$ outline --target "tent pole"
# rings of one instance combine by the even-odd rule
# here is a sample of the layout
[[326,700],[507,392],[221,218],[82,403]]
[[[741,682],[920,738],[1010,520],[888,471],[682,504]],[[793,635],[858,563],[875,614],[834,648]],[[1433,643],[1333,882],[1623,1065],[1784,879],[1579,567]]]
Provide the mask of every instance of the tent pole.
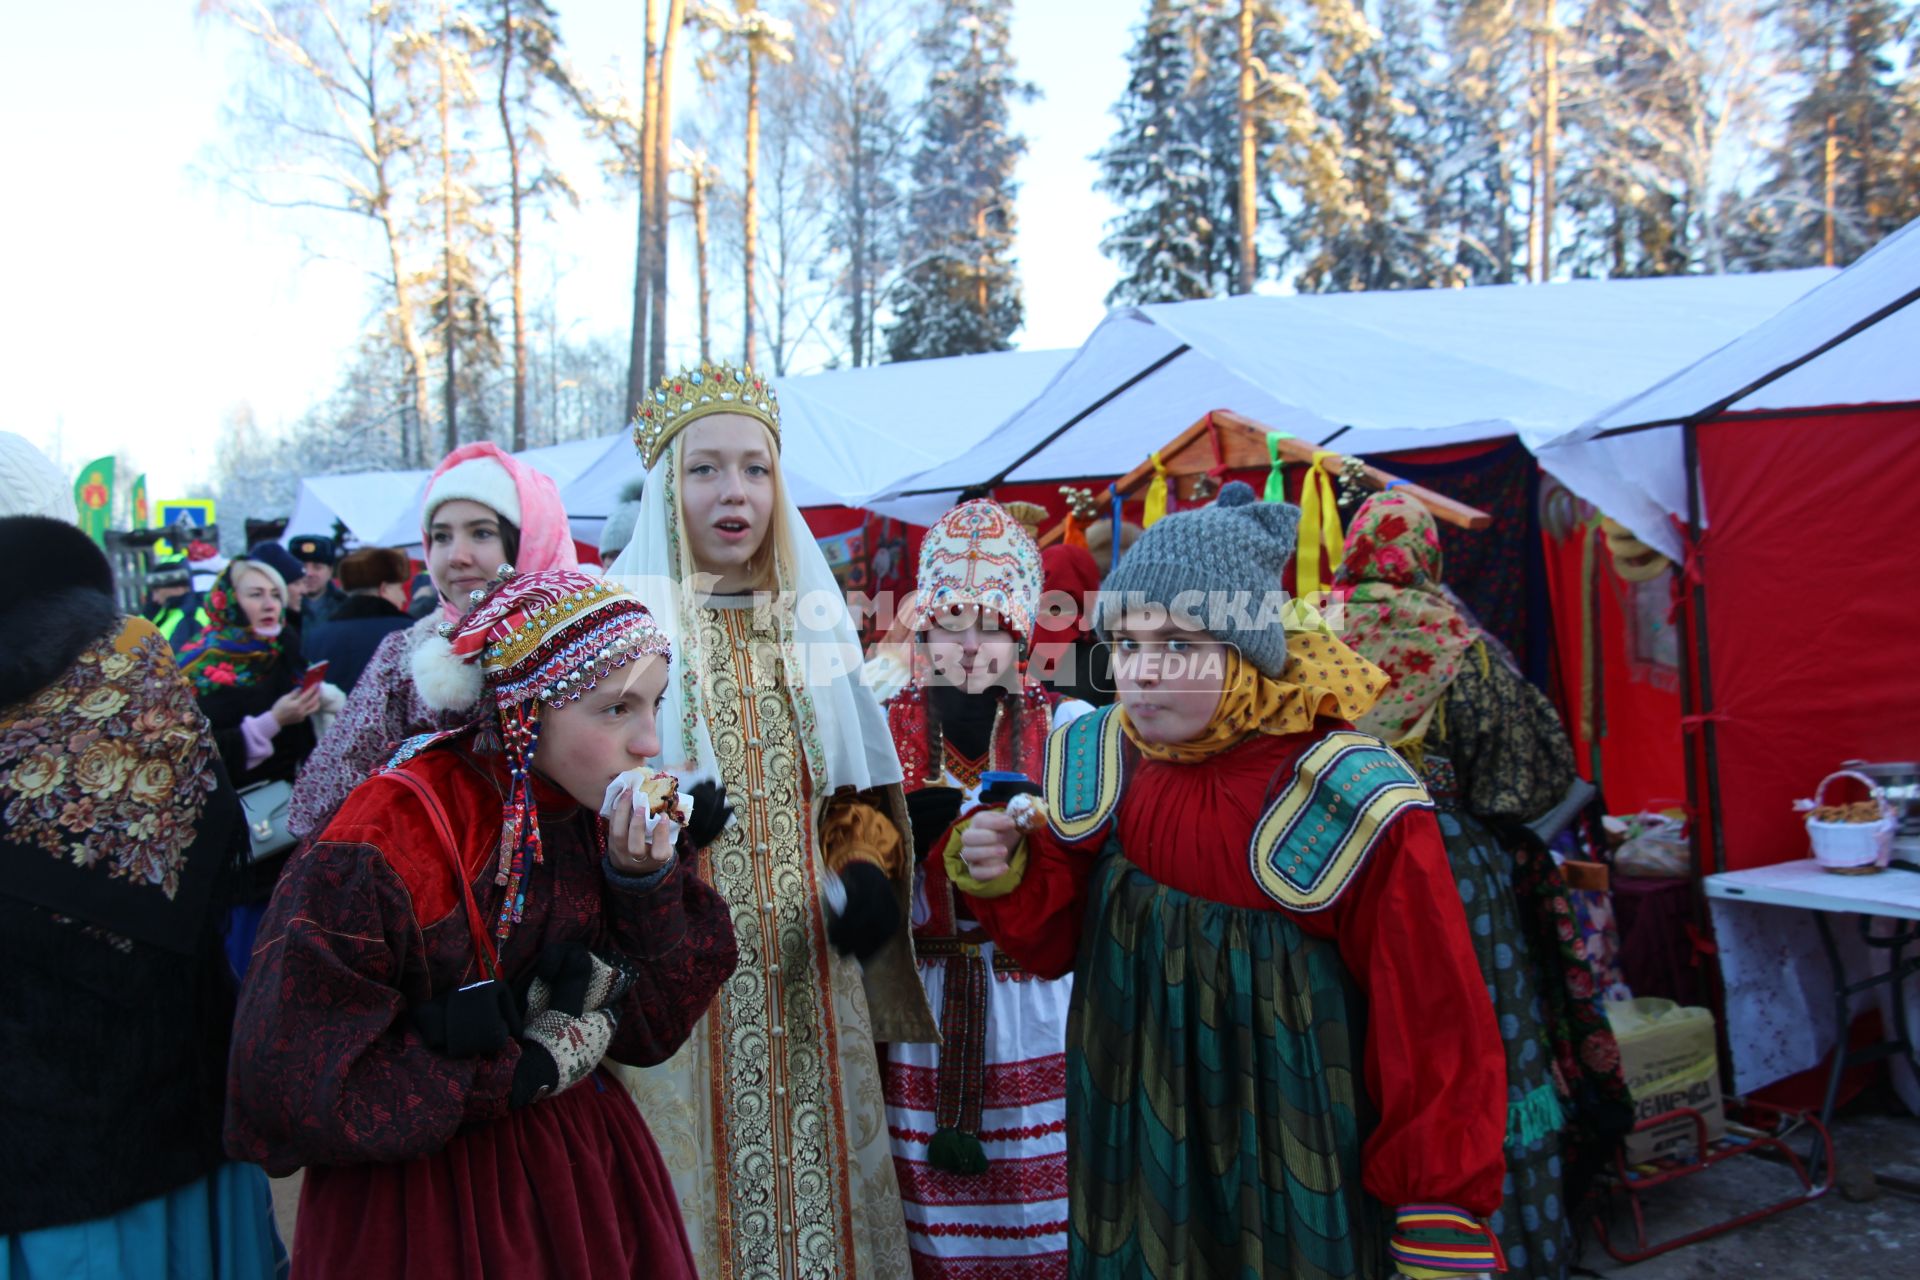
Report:
[[1684,472],[1688,488],[1688,522],[1689,556],[1695,560],[1690,580],[1696,658],[1699,666],[1699,679],[1695,700],[1704,754],[1708,815],[1711,824],[1714,874],[1727,870],[1719,779],[1716,727],[1712,718],[1714,711],[1703,566],[1700,548],[1701,529],[1701,478],[1699,470],[1698,422],[1690,422],[1683,427]]
[[1604,650],[1601,619],[1602,611],[1602,575],[1606,568],[1600,550],[1594,544],[1601,539],[1598,527],[1587,532],[1586,556],[1591,557],[1593,570],[1589,577],[1589,590],[1586,639],[1591,657],[1592,696],[1593,700],[1592,715],[1588,727],[1592,735],[1589,745],[1592,782],[1605,795],[1603,743],[1606,731],[1605,674]]
[[[1683,715],[1698,714],[1705,766],[1708,811],[1712,832],[1714,874],[1727,871],[1723,827],[1709,661],[1703,563],[1699,553],[1702,522],[1697,422],[1682,423],[1684,470],[1688,491],[1688,557],[1692,562],[1692,573],[1684,562],[1681,568],[1690,597],[1690,607],[1681,611],[1682,618],[1692,618],[1692,638],[1699,666],[1698,685],[1692,689],[1694,707],[1688,711],[1686,663],[1681,663]],[[1696,818],[1697,790],[1692,743],[1683,731],[1689,811],[1689,845],[1693,868],[1692,897],[1694,928],[1699,939],[1714,938],[1712,914],[1703,886],[1703,852]],[[1732,1097],[1735,1075],[1724,979],[1717,962],[1702,966],[1704,993],[1713,1017],[1722,1091]]]
[[1006,483],[1011,473],[1030,460],[1068,431],[1140,382],[1150,377],[1191,349],[1188,344],[1182,343],[1112,389],[1050,433],[980,488],[990,491]]

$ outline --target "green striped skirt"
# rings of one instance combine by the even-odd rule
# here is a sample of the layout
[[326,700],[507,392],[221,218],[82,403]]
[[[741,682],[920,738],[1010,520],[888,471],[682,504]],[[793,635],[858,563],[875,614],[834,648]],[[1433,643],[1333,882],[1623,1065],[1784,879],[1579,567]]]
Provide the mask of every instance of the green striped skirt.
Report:
[[1251,1280],[1271,1276],[1316,1280],[1388,1277],[1384,1246],[1391,1219],[1361,1188],[1360,1152],[1371,1117],[1363,1086],[1361,1007],[1335,946],[1306,935],[1282,914],[1224,905],[1166,888],[1127,862],[1114,842],[1094,870],[1068,1029],[1068,1136],[1071,1274],[1079,1280]]

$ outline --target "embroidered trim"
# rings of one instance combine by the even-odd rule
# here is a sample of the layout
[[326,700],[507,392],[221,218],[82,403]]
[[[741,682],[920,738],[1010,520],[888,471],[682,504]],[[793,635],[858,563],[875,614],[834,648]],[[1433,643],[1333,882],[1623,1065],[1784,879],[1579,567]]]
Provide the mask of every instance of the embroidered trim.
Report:
[[1405,763],[1378,739],[1358,732],[1341,731],[1330,734],[1301,757],[1291,784],[1269,807],[1253,831],[1249,852],[1251,870],[1262,891],[1286,908],[1306,912],[1321,911],[1332,905],[1357,872],[1388,825],[1405,810],[1433,808],[1431,797]]
[[1048,742],[1044,785],[1051,829],[1063,840],[1076,843],[1094,833],[1112,818],[1119,800],[1123,768],[1121,723],[1113,705],[1077,719],[1051,735]]
[[1457,1273],[1487,1273],[1506,1270],[1506,1261],[1492,1233],[1482,1224],[1455,1207],[1444,1205],[1411,1205],[1400,1208],[1396,1216],[1395,1230],[1389,1245],[1389,1257],[1397,1264]]
[[416,734],[401,741],[391,756],[376,772],[384,772],[398,769],[438,742],[457,736],[460,729]]

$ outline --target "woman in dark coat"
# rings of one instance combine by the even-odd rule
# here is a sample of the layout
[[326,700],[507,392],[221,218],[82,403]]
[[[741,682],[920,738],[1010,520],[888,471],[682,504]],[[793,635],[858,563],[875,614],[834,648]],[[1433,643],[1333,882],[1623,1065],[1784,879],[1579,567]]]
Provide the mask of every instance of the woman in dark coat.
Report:
[[[254,829],[274,808],[273,795],[245,794],[266,784],[285,783],[288,791],[297,769],[313,750],[317,737],[313,717],[322,709],[325,687],[300,688],[307,663],[299,654],[299,631],[286,629],[287,588],[283,577],[269,564],[238,557],[221,574],[207,595],[208,630],[179,656],[180,668],[191,682],[224,765],[249,810],[245,816]],[[257,850],[235,894],[228,927],[229,957],[237,974],[244,971],[256,928],[292,845],[289,839],[285,848],[263,855]],[[335,691],[335,707],[345,700]]]
[[342,560],[335,576],[346,593],[344,599],[325,621],[308,625],[303,643],[304,656],[309,663],[329,662],[327,680],[349,694],[381,642],[391,634],[408,629],[415,621],[408,613],[412,567],[407,553],[396,548],[370,547],[353,551]]
[[0,1108],[7,1155],[0,1162],[0,1277],[178,1280],[216,1275],[244,1280],[272,1275],[280,1259],[265,1177],[257,1167],[226,1162],[219,1142],[233,994],[221,952],[219,929],[238,829],[236,802],[203,717],[164,637],[147,620],[120,616],[106,558],[82,532],[57,519],[0,518],[0,560],[13,568],[15,589],[0,601],[0,1010],[0,1058],[9,1073]]

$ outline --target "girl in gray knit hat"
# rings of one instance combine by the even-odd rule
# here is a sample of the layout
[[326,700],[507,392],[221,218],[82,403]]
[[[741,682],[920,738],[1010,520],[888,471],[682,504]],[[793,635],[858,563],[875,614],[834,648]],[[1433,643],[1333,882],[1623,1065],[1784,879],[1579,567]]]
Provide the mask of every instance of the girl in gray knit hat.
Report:
[[1286,633],[1281,581],[1299,513],[1229,485],[1214,507],[1165,517],[1142,537],[1109,580],[1095,622],[1115,650],[1119,703],[1056,730],[1048,744],[1043,803],[974,813],[949,853],[947,871],[995,942],[1038,975],[1075,975],[1067,1064],[1070,1275],[1191,1280],[1281,1274],[1363,1280],[1487,1273],[1505,1265],[1481,1219],[1500,1204],[1506,1104],[1500,1039],[1427,793],[1396,754],[1350,725],[1379,695],[1387,678],[1325,631]]

